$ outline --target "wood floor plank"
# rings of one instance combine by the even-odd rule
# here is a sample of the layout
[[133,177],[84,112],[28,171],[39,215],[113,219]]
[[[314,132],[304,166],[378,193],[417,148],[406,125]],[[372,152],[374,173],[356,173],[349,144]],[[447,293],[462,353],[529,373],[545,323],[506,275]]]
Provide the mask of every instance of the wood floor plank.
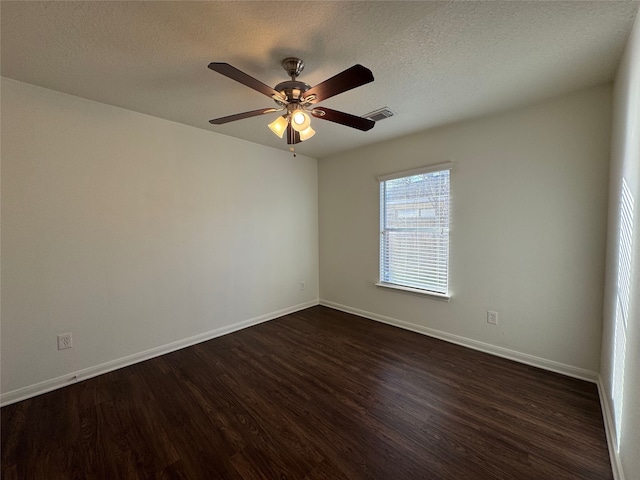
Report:
[[2,408],[2,479],[278,479],[320,480],[353,479],[508,480],[613,479],[596,386],[328,308],[317,306]]

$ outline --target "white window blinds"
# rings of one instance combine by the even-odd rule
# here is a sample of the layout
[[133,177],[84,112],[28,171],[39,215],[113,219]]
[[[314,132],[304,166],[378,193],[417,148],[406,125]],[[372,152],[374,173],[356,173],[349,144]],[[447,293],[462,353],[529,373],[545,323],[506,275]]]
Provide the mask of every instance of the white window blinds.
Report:
[[380,247],[380,282],[389,284],[419,289],[446,295],[448,290],[450,178],[451,162],[413,171],[380,177],[381,242]]

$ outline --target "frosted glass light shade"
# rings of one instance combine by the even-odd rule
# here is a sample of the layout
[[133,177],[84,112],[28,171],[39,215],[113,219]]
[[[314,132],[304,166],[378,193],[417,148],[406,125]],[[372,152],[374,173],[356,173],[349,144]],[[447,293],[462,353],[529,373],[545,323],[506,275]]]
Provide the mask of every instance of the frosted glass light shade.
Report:
[[301,141],[304,141],[314,136],[315,135],[315,131],[309,126],[304,130],[300,132],[299,131]]
[[288,122],[285,116],[279,116],[276,120],[269,124],[268,126],[275,134],[281,138],[283,138],[284,132],[287,130]]
[[299,110],[293,113],[291,117],[291,124],[294,130],[301,132],[307,129],[310,125],[310,119],[309,115]]

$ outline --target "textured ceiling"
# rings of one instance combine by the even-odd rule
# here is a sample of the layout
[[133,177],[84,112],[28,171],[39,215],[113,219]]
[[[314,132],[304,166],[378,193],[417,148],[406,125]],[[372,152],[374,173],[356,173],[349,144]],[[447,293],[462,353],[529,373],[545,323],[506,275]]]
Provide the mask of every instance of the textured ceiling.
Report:
[[286,56],[300,56],[307,66],[299,78],[312,86],[359,62],[373,71],[375,82],[324,101],[321,105],[361,116],[386,105],[398,114],[377,124],[369,133],[319,120],[312,121],[318,135],[296,147],[299,152],[318,158],[450,122],[519,106],[613,79],[638,7],[638,2],[581,1],[521,2],[355,2],[345,1],[323,2],[123,2],[1,1],[1,75],[81,97],[286,150],[289,146],[266,129],[275,114],[252,118],[220,126],[209,126],[208,119],[275,105],[270,99],[206,68],[211,61],[227,62],[271,86],[288,79],[279,62]]

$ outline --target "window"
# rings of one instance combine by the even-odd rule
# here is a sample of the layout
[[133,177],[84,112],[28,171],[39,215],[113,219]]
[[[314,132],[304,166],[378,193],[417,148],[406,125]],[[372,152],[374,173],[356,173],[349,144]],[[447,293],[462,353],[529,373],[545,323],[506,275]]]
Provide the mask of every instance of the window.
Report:
[[624,405],[624,401],[626,358],[626,340],[631,299],[632,267],[634,228],[634,197],[624,177],[622,183],[621,197],[619,205],[620,222],[619,229],[617,295],[615,315],[615,324],[612,379],[613,377],[612,394],[616,436],[616,449],[619,453],[623,425],[622,420]]
[[432,294],[448,298],[449,232],[450,176],[451,162],[420,169],[379,177],[380,187],[380,218],[381,226],[380,249],[380,286],[386,286]]

